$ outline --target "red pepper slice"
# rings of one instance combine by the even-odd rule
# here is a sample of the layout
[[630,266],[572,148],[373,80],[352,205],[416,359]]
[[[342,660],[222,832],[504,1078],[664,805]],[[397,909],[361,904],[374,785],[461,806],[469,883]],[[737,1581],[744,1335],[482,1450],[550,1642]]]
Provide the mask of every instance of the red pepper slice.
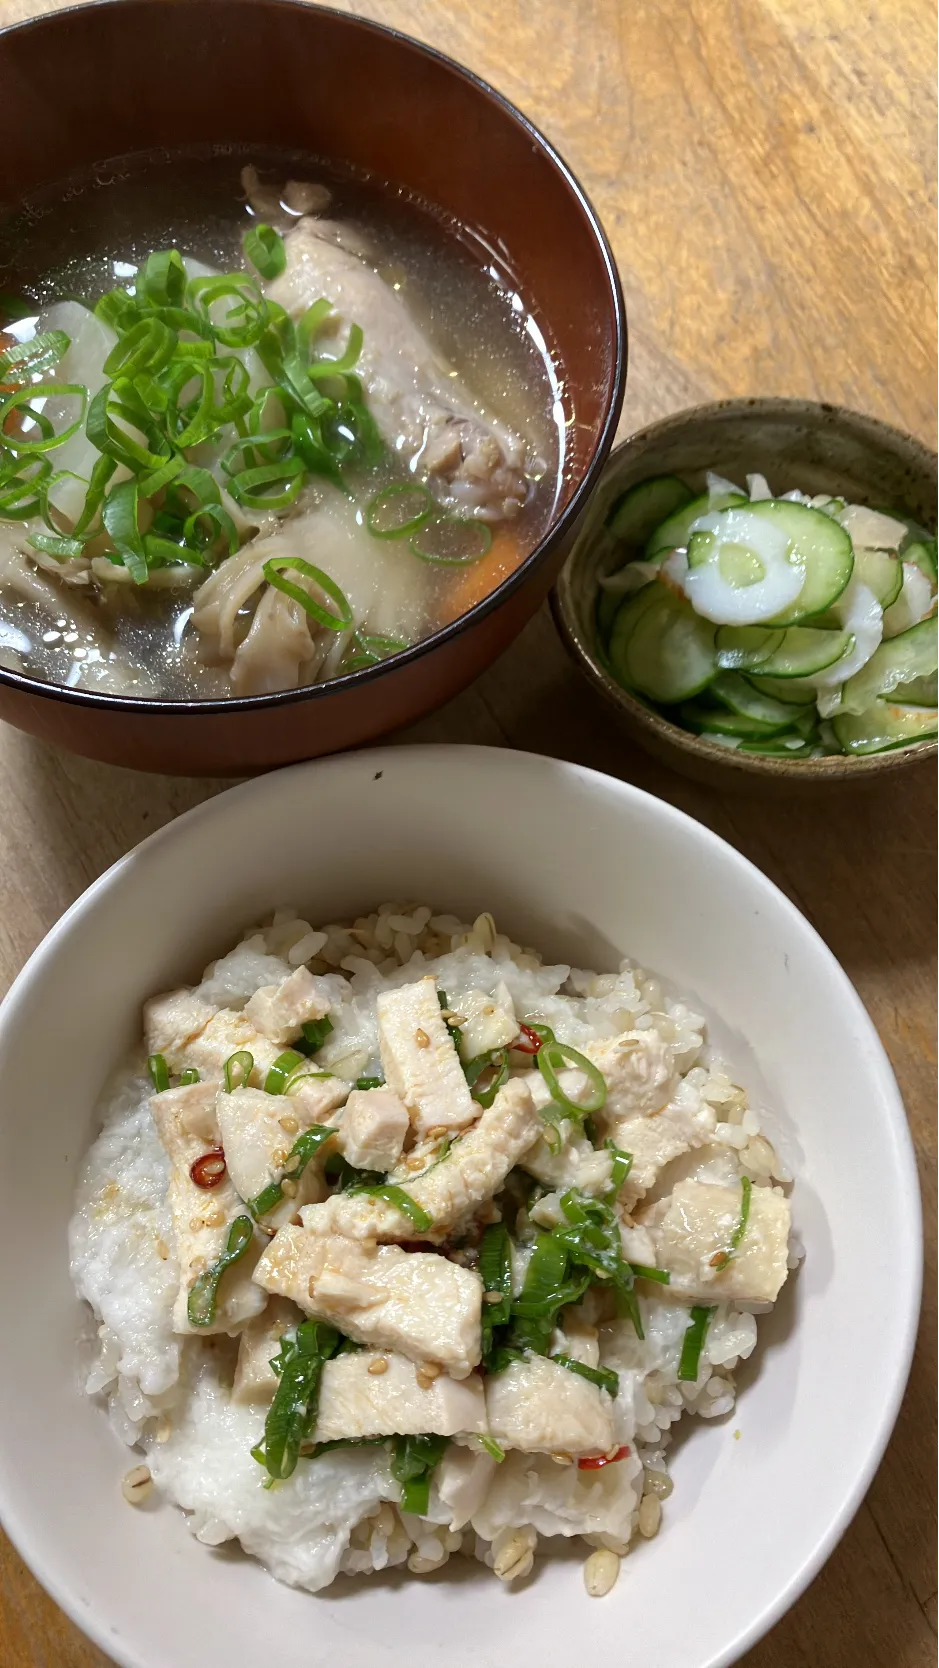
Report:
[[520,1037],[512,1046],[513,1050],[531,1056],[537,1055],[543,1045],[543,1040],[533,1028],[524,1024],[520,1024]]
[[587,1456],[578,1460],[578,1468],[586,1470],[600,1469],[608,1464],[617,1462],[628,1456],[630,1452],[630,1445],[623,1445],[610,1455]]
[[219,1185],[226,1174],[226,1164],[223,1149],[218,1147],[199,1156],[190,1166],[190,1175],[193,1182],[202,1189],[210,1189]]

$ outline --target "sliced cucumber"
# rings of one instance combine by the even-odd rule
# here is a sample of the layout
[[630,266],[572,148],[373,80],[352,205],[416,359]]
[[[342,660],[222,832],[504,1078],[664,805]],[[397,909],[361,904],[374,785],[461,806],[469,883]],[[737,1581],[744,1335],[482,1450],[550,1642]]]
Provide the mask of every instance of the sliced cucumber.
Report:
[[922,676],[905,683],[898,684],[893,693],[893,698],[896,703],[902,705],[933,707],[939,706],[939,675],[934,674]]
[[883,635],[887,638],[892,638],[905,632],[928,615],[934,599],[934,587],[917,563],[904,560],[902,566],[903,581],[899,597],[883,615]]
[[798,708],[813,707],[816,701],[816,687],[810,682],[799,679],[777,679],[754,672],[746,674],[746,679],[756,691]]
[[610,632],[608,649],[611,668],[619,681],[626,684],[630,683],[625,661],[625,651],[628,640],[637,622],[648,607],[662,594],[667,594],[663,585],[653,582],[628,596],[625,600],[620,599]]
[[869,588],[883,609],[888,608],[899,596],[903,582],[903,566],[895,552],[884,550],[860,549],[855,551],[855,572],[861,582]]
[[685,725],[696,733],[707,734],[715,733],[748,739],[767,740],[788,731],[791,727],[791,719],[786,713],[774,722],[768,722],[730,710],[720,710],[708,707],[698,701],[688,701],[680,707],[680,718]]
[[787,628],[782,645],[760,667],[760,676],[779,678],[807,678],[833,665],[853,648],[855,638],[847,631],[824,630],[800,626]]
[[647,544],[645,554],[647,560],[652,560],[675,548],[687,548],[693,522],[710,511],[748,504],[749,500],[740,493],[715,493],[713,503],[707,493],[695,498],[666,519],[652,533]]
[[803,758],[812,756],[816,752],[818,745],[817,740],[808,740],[794,734],[775,737],[761,741],[747,741],[742,744],[741,751],[762,756],[785,758]]
[[744,670],[758,667],[783,644],[784,629],[780,627],[748,626],[720,626],[716,633],[715,641],[719,666],[728,670]]
[[842,712],[860,716],[878,697],[892,695],[898,685],[935,674],[939,665],[939,640],[936,617],[932,615],[898,635],[883,641],[866,664],[846,683],[842,692]]
[[713,681],[709,693],[733,713],[767,724],[789,726],[794,723],[794,715],[798,710],[789,704],[757,690],[740,673],[721,671]]
[[664,586],[656,586],[660,594],[641,611],[626,639],[623,661],[628,682],[651,699],[666,705],[672,705],[686,700],[706,687],[716,672],[713,626],[698,617],[686,601],[676,597]]
[[692,499],[692,492],[678,477],[665,475],[652,478],[635,484],[618,499],[607,521],[608,528],[615,537],[632,545],[644,545],[659,526]]
[[939,731],[939,710],[900,705],[888,700],[878,699],[862,714],[842,713],[833,718],[833,729],[842,751],[853,754],[870,754],[900,747],[935,737]]
[[791,625],[822,612],[834,602],[848,583],[855,564],[850,536],[839,523],[823,512],[790,500],[773,499],[755,502],[750,507],[752,512],[765,518],[785,532],[789,540],[789,560],[803,567],[805,576],[802,588],[793,603],[768,623],[776,625]]
[[937,579],[937,542],[935,538],[925,538],[906,543],[901,548],[901,561],[916,563],[935,589]]

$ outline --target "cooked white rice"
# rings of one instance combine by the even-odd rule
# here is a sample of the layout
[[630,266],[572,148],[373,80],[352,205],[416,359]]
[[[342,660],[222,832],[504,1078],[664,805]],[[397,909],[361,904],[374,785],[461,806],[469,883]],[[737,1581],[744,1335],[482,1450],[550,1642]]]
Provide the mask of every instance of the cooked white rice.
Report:
[[[251,1451],[263,1434],[264,1409],[233,1404],[230,1394],[237,1342],[224,1337],[180,1338],[171,1328],[178,1278],[167,1198],[168,1163],[147,1107],[152,1090],[142,1054],[122,1067],[100,1102],[101,1131],[86,1160],[70,1230],[72,1278],[98,1320],[96,1345],[84,1388],[104,1403],[120,1440],[144,1453],[156,1487],[185,1511],[193,1533],[209,1546],[236,1539],[280,1580],[317,1591],[341,1572],[363,1574],[406,1562],[415,1574],[439,1567],[456,1551],[475,1556],[507,1580],[527,1573],[540,1537],[577,1536],[620,1555],[658,1524],[656,1508],[639,1513],[643,1495],[665,1500],[671,1490],[666,1457],[671,1428],[684,1412],[721,1418],[735,1406],[734,1368],[756,1347],[755,1315],[721,1304],[709,1329],[696,1383],[680,1383],[677,1373],[688,1310],[643,1296],[644,1342],[625,1321],[604,1327],[603,1363],[619,1372],[614,1436],[631,1450],[627,1458],[598,1470],[581,1470],[565,1456],[513,1452],[481,1469],[475,1439],[455,1439],[435,1475],[426,1519],[401,1513],[385,1447],[340,1450],[300,1464],[288,1482],[269,1489]],[[492,991],[504,980],[519,1016],[550,1025],[560,1041],[576,1046],[630,1029],[654,1028],[670,1045],[684,1078],[679,1092],[714,1119],[710,1147],[669,1166],[669,1187],[681,1175],[720,1180],[748,1175],[756,1186],[789,1180],[730,1069],[706,1056],[703,1019],[684,1003],[666,998],[658,980],[626,961],[609,975],[547,964],[497,931],[490,915],[470,926],[429,908],[388,904],[366,918],[317,930],[285,909],[206,970],[198,995],[238,1010],[260,986],[280,982],[301,963],[330,978],[333,1030],[317,1061],[350,1079],[379,1070],[376,992],[433,972],[454,1007],[468,990]]]

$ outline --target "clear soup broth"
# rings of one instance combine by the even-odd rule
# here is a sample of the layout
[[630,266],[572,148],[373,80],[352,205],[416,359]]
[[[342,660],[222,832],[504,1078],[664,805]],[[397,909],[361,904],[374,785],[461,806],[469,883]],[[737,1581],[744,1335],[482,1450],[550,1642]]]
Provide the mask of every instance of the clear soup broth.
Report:
[[561,372],[511,273],[478,236],[403,194],[306,157],[227,151],[121,160],[23,205],[0,228],[0,664],[41,680],[118,695],[183,701],[253,696],[333,678],[388,658],[459,617],[497,587],[538,543],[552,518],[562,466],[565,418]]

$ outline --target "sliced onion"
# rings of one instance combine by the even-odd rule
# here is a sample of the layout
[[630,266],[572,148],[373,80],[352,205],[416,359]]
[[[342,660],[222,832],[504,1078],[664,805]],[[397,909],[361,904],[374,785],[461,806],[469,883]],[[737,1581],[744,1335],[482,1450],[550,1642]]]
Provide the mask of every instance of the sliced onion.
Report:
[[894,603],[888,608],[884,617],[884,636],[893,637],[917,623],[929,614],[933,604],[933,591],[929,580],[917,564],[904,562],[902,588]]
[[[694,522],[692,532],[712,532],[715,541],[711,558],[698,566],[690,566],[684,581],[685,594],[698,614],[716,624],[739,625],[757,624],[773,618],[794,602],[804,584],[804,568],[788,559],[789,540],[784,530],[742,507],[719,512],[707,512]],[[750,583],[733,584],[722,571],[721,554],[724,546],[741,546],[753,554],[763,571],[763,576]]]
[[738,486],[712,471],[708,471],[706,477],[709,505],[712,509],[729,494],[741,497],[746,496]]
[[863,505],[847,504],[835,518],[849,534],[856,549],[876,549],[897,550],[908,532],[906,524],[894,518]]
[[751,502],[763,501],[771,499],[773,495],[765,477],[760,472],[747,475],[747,487]]
[[[814,676],[811,680],[817,691],[837,690],[869,660],[883,638],[883,611],[874,593],[853,574],[847,586],[831,609],[841,626],[854,634],[854,645],[845,656]],[[820,698],[819,709],[823,716],[830,716],[830,704],[826,701],[824,709]]]
[[633,561],[617,571],[599,579],[599,589],[614,593],[630,594],[640,589],[647,583],[657,578],[660,570],[658,565],[639,561]]

